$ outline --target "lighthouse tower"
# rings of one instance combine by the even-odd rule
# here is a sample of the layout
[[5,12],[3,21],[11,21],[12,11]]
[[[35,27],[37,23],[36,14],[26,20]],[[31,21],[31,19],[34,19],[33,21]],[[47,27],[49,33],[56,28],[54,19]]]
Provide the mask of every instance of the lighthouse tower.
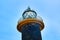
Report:
[[41,34],[41,30],[44,28],[44,24],[42,18],[41,17],[37,17],[37,13],[33,10],[32,11],[29,7],[23,12],[22,17],[22,19],[18,21],[17,30],[22,33],[22,40],[42,40]]

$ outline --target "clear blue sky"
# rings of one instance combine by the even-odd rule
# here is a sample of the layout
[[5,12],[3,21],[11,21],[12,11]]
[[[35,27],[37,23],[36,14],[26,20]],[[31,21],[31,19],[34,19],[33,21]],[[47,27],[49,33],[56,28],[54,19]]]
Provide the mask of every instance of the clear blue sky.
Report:
[[45,25],[45,27],[43,31],[41,32],[42,34],[42,39],[45,40],[60,40],[60,0],[0,0],[0,40],[21,40],[22,38],[21,39],[22,36],[20,32],[18,32],[16,28],[18,20],[19,20],[24,10],[27,9],[28,6],[32,7],[30,8],[36,11],[39,16],[41,16],[44,21]]

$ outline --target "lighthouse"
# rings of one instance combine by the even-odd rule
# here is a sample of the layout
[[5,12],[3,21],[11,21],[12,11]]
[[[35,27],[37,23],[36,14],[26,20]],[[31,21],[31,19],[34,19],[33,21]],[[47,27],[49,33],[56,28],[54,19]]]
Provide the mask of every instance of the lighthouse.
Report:
[[22,17],[23,18],[19,20],[17,26],[17,30],[22,33],[22,40],[42,40],[41,32],[44,28],[44,24],[43,20],[40,16],[38,17],[37,13],[33,10],[29,8],[31,7],[29,7],[23,12]]

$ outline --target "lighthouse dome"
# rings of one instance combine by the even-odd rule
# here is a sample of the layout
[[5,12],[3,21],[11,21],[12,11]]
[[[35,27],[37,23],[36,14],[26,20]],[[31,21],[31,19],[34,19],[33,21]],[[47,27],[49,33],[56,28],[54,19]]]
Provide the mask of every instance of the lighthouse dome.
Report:
[[33,10],[29,9],[31,8],[29,6],[28,9],[24,11],[22,17],[23,15],[23,19],[30,18],[36,18],[37,17],[37,13]]

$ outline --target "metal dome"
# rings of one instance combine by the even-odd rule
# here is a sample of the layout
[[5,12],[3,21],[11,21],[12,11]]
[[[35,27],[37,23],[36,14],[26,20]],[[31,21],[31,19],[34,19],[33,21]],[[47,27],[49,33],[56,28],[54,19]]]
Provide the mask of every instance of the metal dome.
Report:
[[36,18],[37,17],[37,13],[33,10],[29,9],[31,8],[29,6],[28,9],[25,10],[22,15],[23,17],[23,19],[30,18]]

